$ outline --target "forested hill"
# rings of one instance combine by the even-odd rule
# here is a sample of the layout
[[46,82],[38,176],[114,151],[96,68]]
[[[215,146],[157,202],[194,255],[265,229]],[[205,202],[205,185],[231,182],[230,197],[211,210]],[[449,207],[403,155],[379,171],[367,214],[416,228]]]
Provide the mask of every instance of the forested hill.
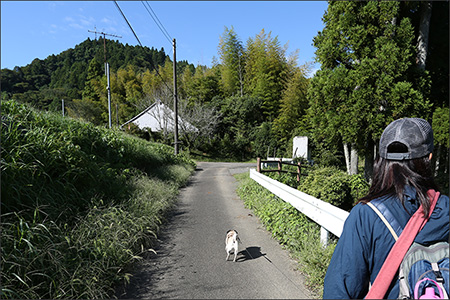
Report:
[[[183,142],[184,149],[191,149],[215,157],[245,160],[259,156],[292,157],[294,153],[292,141],[295,136],[307,136],[312,158],[317,165],[335,165],[353,174],[358,172],[358,158],[364,159],[364,173],[367,179],[371,176],[374,154],[383,129],[392,121],[404,117],[421,117],[432,123],[435,139],[437,166],[448,166],[449,133],[449,85],[449,26],[448,1],[421,2],[407,1],[331,1],[323,18],[324,28],[312,40],[320,69],[311,76],[308,64],[299,66],[299,51],[287,48],[275,33],[263,30],[243,40],[233,28],[225,28],[219,40],[217,56],[208,67],[178,61],[176,79],[179,117],[200,129],[194,133],[180,127],[179,139]],[[156,101],[160,101],[169,107],[173,107],[173,63],[163,50],[124,45],[117,41],[89,39],[73,48],[42,60],[35,59],[30,65],[12,70],[2,69],[2,101],[11,100],[32,105],[39,109],[61,113],[63,106],[65,116],[86,121],[95,125],[120,127]],[[155,141],[173,144],[172,131],[165,127],[159,132],[141,132],[130,123],[123,129]],[[110,64],[110,98],[107,91],[107,81],[104,70],[104,41],[107,48],[107,60]],[[448,167],[442,167],[443,177],[448,185]]]
[[[105,57],[104,44],[106,45],[106,57],[111,69],[116,71],[129,65],[133,65],[138,71],[154,70],[156,66],[164,65],[165,61],[171,59],[166,54],[163,47],[159,50],[147,47],[125,45],[117,41],[106,39],[106,44],[101,37],[93,41],[89,38],[74,47],[64,51],[57,55],[51,55],[43,60],[36,58],[28,65],[21,67],[15,67],[14,70],[2,69],[1,74],[2,79],[1,86],[1,91],[11,95],[25,93],[21,98],[29,98],[27,102],[34,103],[38,95],[40,96],[39,102],[46,103],[52,102],[53,98],[58,98],[75,99],[80,98],[88,75],[89,64],[94,58],[103,66]],[[186,61],[178,62],[180,68],[184,67],[188,64]]]

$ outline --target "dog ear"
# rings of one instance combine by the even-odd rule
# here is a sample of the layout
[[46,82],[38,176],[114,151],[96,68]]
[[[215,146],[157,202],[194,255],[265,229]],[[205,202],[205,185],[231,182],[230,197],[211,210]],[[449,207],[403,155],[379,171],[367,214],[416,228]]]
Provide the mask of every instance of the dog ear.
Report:
[[234,230],[237,235],[238,233],[238,231],[236,230]]
[[229,230],[228,229],[227,234],[231,231],[233,230]]

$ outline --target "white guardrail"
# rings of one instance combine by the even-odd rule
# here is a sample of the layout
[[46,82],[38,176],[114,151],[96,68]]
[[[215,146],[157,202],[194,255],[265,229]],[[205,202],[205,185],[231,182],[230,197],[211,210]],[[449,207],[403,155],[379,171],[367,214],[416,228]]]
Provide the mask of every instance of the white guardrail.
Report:
[[301,212],[317,223],[321,226],[321,240],[322,244],[326,245],[328,241],[329,231],[339,238],[342,232],[344,223],[349,214],[350,213],[305,193],[290,187],[258,172],[254,169],[250,169],[250,178],[254,180],[258,183],[283,200],[289,203]]

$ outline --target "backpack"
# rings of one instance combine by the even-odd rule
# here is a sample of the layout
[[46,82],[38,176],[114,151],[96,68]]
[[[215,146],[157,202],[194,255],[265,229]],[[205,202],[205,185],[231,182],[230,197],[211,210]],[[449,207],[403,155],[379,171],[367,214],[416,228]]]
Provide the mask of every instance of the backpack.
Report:
[[[413,243],[404,257],[399,268],[399,292],[398,299],[448,299],[450,290],[449,287],[449,242],[439,242],[426,246],[417,243]],[[376,212],[393,236],[396,241],[403,230],[395,218],[380,199],[369,201],[368,205]]]

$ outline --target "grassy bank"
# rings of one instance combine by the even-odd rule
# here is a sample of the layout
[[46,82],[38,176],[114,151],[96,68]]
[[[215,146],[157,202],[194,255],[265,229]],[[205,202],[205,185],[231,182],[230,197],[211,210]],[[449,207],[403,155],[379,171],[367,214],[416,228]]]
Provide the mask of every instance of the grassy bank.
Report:
[[2,102],[1,153],[1,226],[2,234],[1,273],[2,283],[1,298],[39,299],[80,298],[111,298],[114,286],[128,281],[131,275],[126,270],[146,252],[150,252],[166,213],[175,203],[179,187],[183,186],[192,172],[195,164],[183,155],[174,156],[172,147],[150,143],[115,130],[109,130],[56,115],[38,112],[11,101]]
[[278,198],[266,189],[251,179],[248,173],[234,175],[239,182],[239,187],[237,192],[248,208],[252,209],[256,216],[258,216],[268,231],[272,232],[272,236],[288,249],[294,259],[298,260],[299,266],[299,270],[305,275],[307,287],[312,291],[316,298],[321,298],[323,285],[323,280],[330,260],[335,247],[335,242],[332,241],[325,249],[320,243],[320,227],[315,223],[299,212],[291,205]]

